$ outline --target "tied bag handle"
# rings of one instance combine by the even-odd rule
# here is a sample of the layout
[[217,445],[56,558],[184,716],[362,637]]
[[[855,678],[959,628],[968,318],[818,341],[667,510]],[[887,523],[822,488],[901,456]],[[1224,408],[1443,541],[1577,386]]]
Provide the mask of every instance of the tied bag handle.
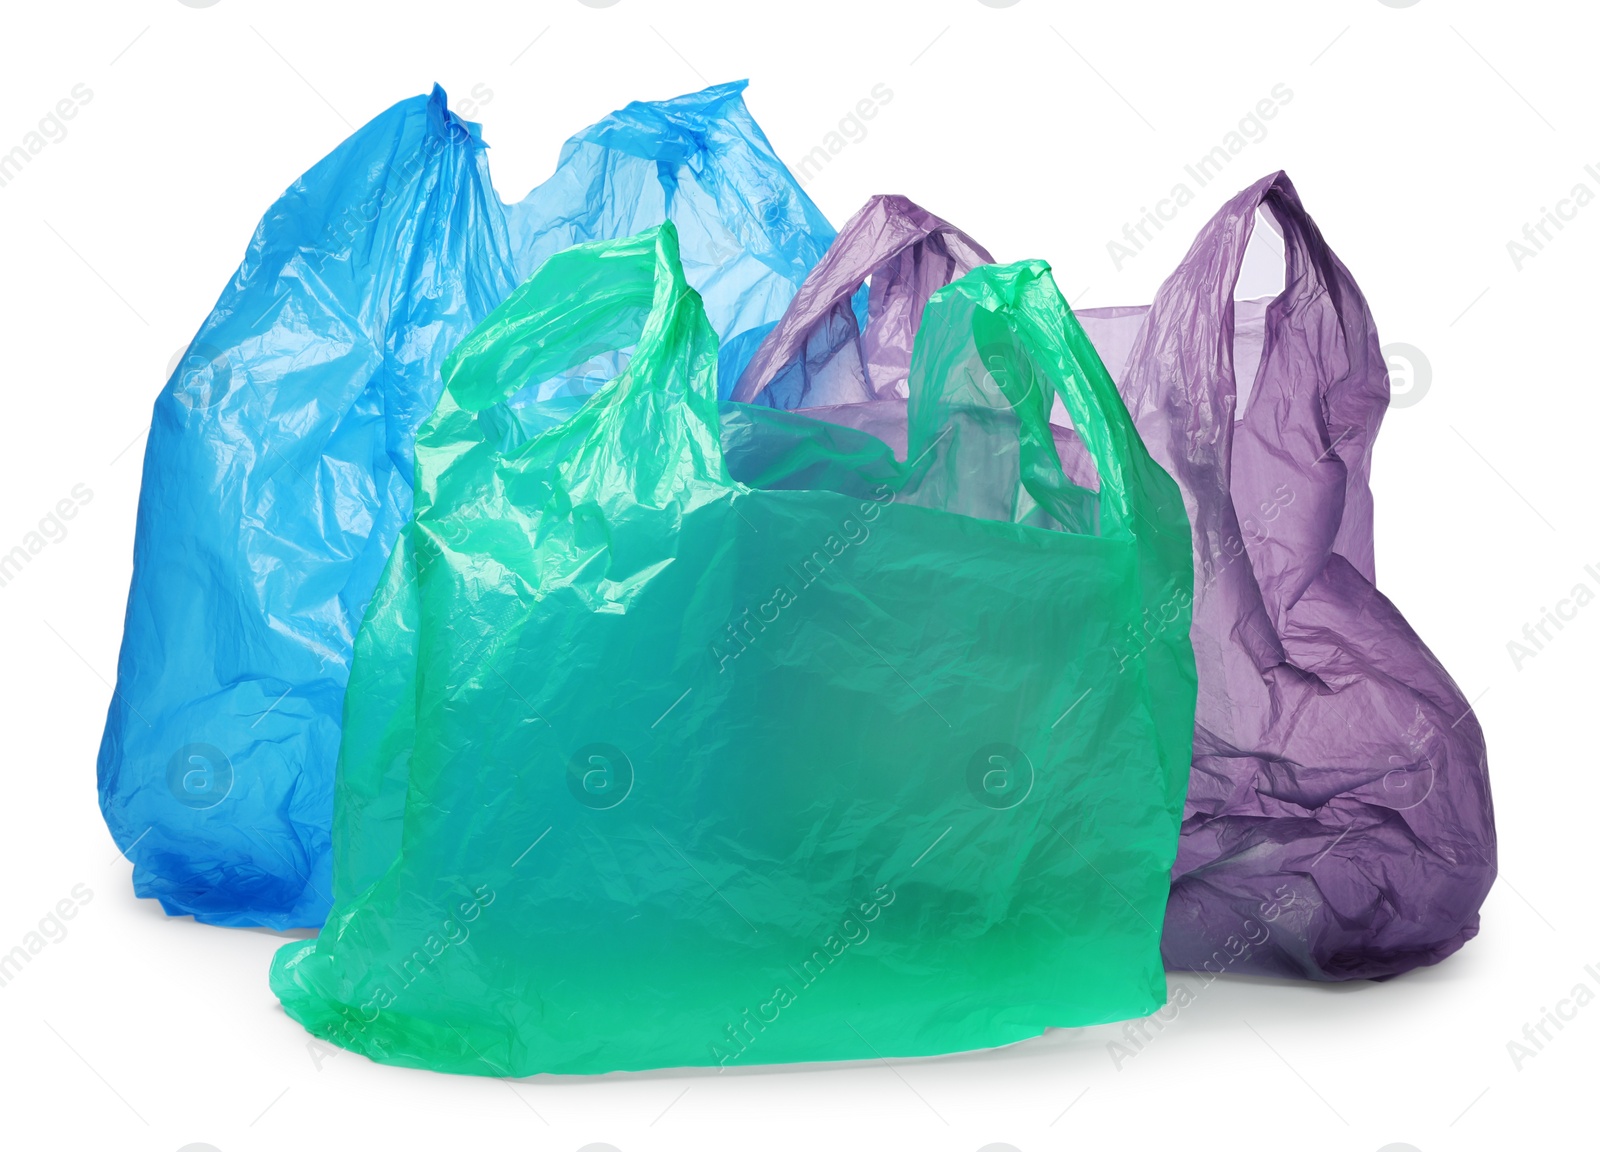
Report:
[[820,334],[868,278],[872,278],[867,331],[859,335],[865,392],[828,401],[856,402],[893,396],[909,365],[917,325],[930,294],[972,268],[993,262],[989,253],[967,234],[900,195],[881,195],[872,197],[840,230],[836,239],[802,285],[776,327],[765,338],[733,390],[733,401],[754,403],[790,363],[803,358],[812,339]]
[[[677,499],[686,466],[698,476],[725,477],[716,406],[717,341],[698,294],[687,285],[679,258],[676,227],[669,221],[628,238],[581,245],[552,257],[458,346],[442,367],[445,388],[438,407],[418,436],[417,521],[427,522],[441,476],[451,462],[469,452],[487,452],[499,458],[507,485],[524,476],[537,489],[564,492],[574,517],[623,483],[637,502],[659,508]],[[635,347],[624,372],[598,389],[573,417],[504,452],[491,412],[523,387],[585,363],[599,347],[619,350]]]
[[[1271,621],[1279,622],[1337,551],[1370,582],[1374,579],[1370,451],[1388,401],[1387,372],[1370,312],[1352,276],[1329,248],[1286,174],[1278,171],[1234,196],[1203,228],[1180,266],[1159,291],[1130,356],[1129,402],[1152,443],[1166,446],[1174,468],[1185,475],[1194,501],[1196,551],[1212,570],[1207,577],[1231,585],[1236,610],[1254,616],[1253,599]],[[1232,354],[1234,327],[1233,294],[1258,207],[1271,211],[1284,236],[1285,290],[1267,307],[1265,340],[1256,380],[1241,417]],[[1256,656],[1263,666],[1278,662],[1282,653],[1263,648]],[[1262,627],[1246,628],[1246,647],[1260,647]],[[1229,563],[1243,548],[1251,558],[1248,567]]]

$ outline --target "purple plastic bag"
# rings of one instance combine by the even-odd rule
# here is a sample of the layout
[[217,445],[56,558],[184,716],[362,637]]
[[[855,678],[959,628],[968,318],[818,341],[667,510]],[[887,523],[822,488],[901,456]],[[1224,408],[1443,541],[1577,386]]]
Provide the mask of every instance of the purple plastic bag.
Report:
[[[915,335],[925,306],[932,293],[976,267],[994,262],[989,253],[963,232],[901,196],[875,196],[852,217],[805,280],[778,323],[765,338],[735,387],[732,399],[794,410],[904,397]],[[851,299],[870,276],[866,331],[860,331]]]
[[[1370,448],[1388,401],[1387,372],[1365,300],[1301,207],[1288,178],[1279,172],[1240,193],[1208,224],[1152,306],[1087,310],[1078,315],[1110,369],[1151,453],[1179,482],[1194,529],[1197,561],[1193,643],[1201,677],[1194,766],[1162,944],[1169,968],[1334,980],[1386,977],[1443,959],[1477,933],[1477,913],[1495,874],[1495,841],[1482,733],[1458,687],[1374,584]],[[870,432],[905,454],[904,401],[897,398],[921,306],[933,291],[989,257],[970,237],[900,197],[878,197],[847,223],[742,376],[733,398],[762,401]],[[1258,205],[1272,211],[1286,237],[1286,288],[1273,302],[1233,302],[1232,294]],[[1261,354],[1244,419],[1235,422],[1234,341]],[[1094,488],[1093,468],[1070,428],[1051,428],[1065,469],[1074,482]],[[860,335],[850,294],[870,275],[872,300],[905,301],[906,308],[869,310],[867,332]],[[1151,638],[1129,636],[1130,651]]]
[[[879,195],[873,197],[840,229],[833,244],[805,280],[780,321],[765,337],[733,391],[733,400],[776,407],[867,432],[889,445],[902,460],[906,454],[906,384],[914,341],[928,297],[975,267],[994,262],[988,251],[967,234],[900,195]],[[1078,485],[1098,492],[1098,479],[1090,454],[1066,424],[1070,421],[1058,399],[1051,429],[1066,476]]]
[[[1329,249],[1281,171],[1240,192],[1211,219],[1149,308],[1086,311],[1079,316],[1110,368],[1151,453],[1178,481],[1195,531],[1196,559],[1193,640],[1200,676],[1194,767],[1162,945],[1168,967],[1336,980],[1392,976],[1446,957],[1477,933],[1479,908],[1496,874],[1496,846],[1483,734],[1462,692],[1394,606],[1375,589],[1371,448],[1389,400],[1388,373],[1370,312],[1350,273]],[[1259,206],[1271,212],[1284,235],[1285,291],[1264,307],[1231,298]],[[1262,350],[1243,413],[1236,416],[1234,339]]]

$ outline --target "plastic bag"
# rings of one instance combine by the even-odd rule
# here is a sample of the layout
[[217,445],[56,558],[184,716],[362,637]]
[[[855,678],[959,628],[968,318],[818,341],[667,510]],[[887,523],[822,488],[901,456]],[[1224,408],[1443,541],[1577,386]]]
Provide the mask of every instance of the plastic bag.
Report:
[[[1364,300],[1280,175],[1243,192],[1210,223],[1162,294],[1159,317],[1138,306],[1083,311],[1083,325],[1116,376],[1153,454],[1174,471],[1196,516],[1195,546],[1203,582],[1193,632],[1202,688],[1193,777],[1164,945],[1169,967],[1328,979],[1386,976],[1441,959],[1470,938],[1494,872],[1495,845],[1482,734],[1461,693],[1395,609],[1372,588],[1372,502],[1367,482],[1370,446],[1388,398],[1385,371]],[[808,404],[808,415],[871,432],[904,450],[904,402],[895,398],[894,350],[910,346],[920,300],[988,255],[972,238],[900,197],[877,197],[847,223],[746,369],[733,396],[783,407]],[[1292,241],[1289,286],[1279,303],[1231,302],[1255,207],[1264,202],[1282,219]],[[816,464],[762,431],[760,410],[746,409],[724,419],[730,467],[742,481],[770,484]],[[1271,351],[1244,422],[1234,426],[1233,347]],[[1064,469],[1079,484],[1092,485],[1092,466],[1058,405],[1050,430]],[[863,315],[856,286],[870,277],[873,299],[907,296],[912,307]],[[1144,628],[1121,640],[1119,651],[1136,651],[1150,640]],[[1242,449],[1230,451],[1229,427],[1237,427]]]
[[[991,257],[963,233],[902,197],[875,196],[844,225],[776,325],[771,325],[738,383],[737,401],[720,404],[721,437],[726,465],[735,480],[763,489],[823,488],[867,498],[882,484],[898,485],[907,438],[907,382],[916,327],[930,294]],[[333,847],[335,899],[351,900],[378,879],[399,851],[415,719],[416,558],[403,532],[357,636],[350,690],[364,704],[347,715],[336,788]],[[572,416],[585,397],[557,395],[541,383],[515,397],[505,446]],[[845,437],[815,423],[797,424],[749,404],[777,406],[780,398],[787,403],[836,401],[805,413],[869,434]],[[1093,468],[1078,444],[1080,483],[1095,488]],[[996,485],[1009,499],[1016,489],[1014,476],[1001,475]],[[725,370],[719,376],[719,392],[735,391]],[[865,280],[872,277],[870,323]],[[397,638],[410,637],[413,645],[403,651]]]
[[[1387,371],[1367,303],[1280,171],[1244,190],[1216,213],[1150,307],[1088,310],[1080,318],[1113,371],[1149,449],[1177,478],[1193,521],[1197,557],[1193,641],[1200,672],[1194,767],[1163,945],[1169,967],[1337,980],[1392,976],[1450,955],[1477,932],[1478,912],[1496,872],[1496,845],[1483,735],[1464,695],[1396,609],[1374,586],[1373,504],[1369,486],[1372,445],[1389,399]],[[1286,289],[1272,302],[1235,302],[1232,295],[1258,207],[1266,207],[1283,232]],[[1237,412],[1234,358],[1235,343],[1261,350],[1252,388]]]
[[990,254],[965,233],[900,195],[873,196],[842,228],[748,364],[731,397],[736,401],[793,410],[905,397],[916,332],[929,296],[977,266],[994,262]]
[[[731,395],[740,403],[724,407],[723,442],[734,477],[757,486],[778,484],[786,472],[809,469],[815,462],[796,458],[784,438],[761,435],[767,421],[758,405],[799,411],[810,417],[866,432],[904,456],[907,444],[907,377],[918,324],[931,294],[993,258],[971,236],[900,195],[875,195],[841,227],[833,243],[750,360]],[[1063,405],[1056,400],[1049,429],[1063,470],[1076,485],[1091,490],[1098,486],[1095,468]],[[1002,492],[1011,492],[1008,477],[997,477]]]
[[[833,232],[775,155],[744,107],[739,82],[659,103],[634,103],[569,140],[553,177],[513,206],[495,196],[479,131],[448,112],[443,91],[404,101],[374,119],[296,182],[263,218],[244,260],[156,404],[145,460],[132,581],[118,679],[98,760],[101,806],[117,844],[132,856],[136,892],[209,923],[318,926],[329,907],[334,765],[353,636],[411,502],[413,432],[437,399],[442,358],[548,256],[579,241],[627,235],[670,217],[682,226],[689,282],[699,287],[714,329],[725,336],[730,380],[826,246]],[[611,366],[578,362],[551,390],[580,399]]]
[[[1190,586],[1190,547],[1176,487],[1146,455],[1104,371],[1040,262],[979,270],[931,298],[909,377],[911,462],[899,465],[881,441],[791,414],[766,410],[762,427],[822,458],[837,437],[853,448],[785,490],[755,490],[729,477],[721,449],[713,335],[679,268],[671,224],[629,240],[590,245],[554,257],[450,357],[441,403],[417,437],[418,497],[410,537],[411,620],[395,628],[376,602],[358,644],[357,663],[412,670],[413,687],[382,697],[352,690],[341,778],[382,778],[392,755],[406,782],[402,837],[372,886],[338,902],[319,940],[285,945],[274,960],[271,983],[289,1013],[315,1034],[385,1062],[488,1076],[917,1055],[1005,1043],[1059,1026],[1146,1014],[1165,1001],[1158,933],[1187,771],[1194,678],[1183,622],[1119,673],[1111,647],[1148,606]],[[628,352],[624,371],[559,423],[525,401],[596,341]],[[1055,464],[1045,422],[1051,392],[1062,395],[1102,467],[1099,494],[1073,486]]]

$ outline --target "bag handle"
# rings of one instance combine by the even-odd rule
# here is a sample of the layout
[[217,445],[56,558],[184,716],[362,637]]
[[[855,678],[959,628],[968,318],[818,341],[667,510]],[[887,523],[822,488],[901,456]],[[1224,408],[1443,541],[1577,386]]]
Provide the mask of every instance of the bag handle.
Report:
[[[1203,562],[1226,567],[1236,547],[1249,549],[1258,596],[1272,621],[1279,621],[1337,550],[1370,582],[1373,578],[1372,505],[1369,483],[1371,447],[1388,401],[1387,372],[1370,312],[1350,273],[1330,249],[1282,171],[1266,176],[1235,196],[1204,226],[1176,273],[1160,288],[1130,355],[1126,393],[1138,423],[1185,477],[1192,499],[1196,548]],[[1266,336],[1255,383],[1242,416],[1236,412],[1238,391],[1233,368],[1234,290],[1259,207],[1271,211],[1284,236],[1285,288],[1266,310]],[[1262,658],[1273,663],[1282,655],[1263,651]]]
[[[440,369],[452,408],[473,415],[506,401],[526,383],[546,379],[587,362],[599,351],[636,347],[632,360],[661,364],[674,345],[711,334],[699,296],[687,285],[679,259],[677,231],[669,221],[628,238],[580,245],[551,257],[457,346]],[[632,375],[626,370],[602,389],[622,386]]]
[[[698,294],[687,285],[679,259],[677,231],[670,221],[628,238],[580,245],[551,258],[457,347],[441,368],[445,386],[436,409],[418,432],[414,524],[430,522],[440,476],[463,453],[486,450],[501,460],[506,482],[566,493],[563,499],[587,504],[591,486],[626,485],[638,503],[658,507],[674,500],[685,459],[697,474],[726,477],[716,407],[717,340]],[[496,408],[523,387],[586,362],[601,350],[618,350],[635,347],[621,374],[599,387],[573,415],[505,449]],[[626,435],[619,425],[628,420],[640,426]],[[638,448],[648,438],[650,451]]]
[[[1100,534],[1131,537],[1154,549],[1152,571],[1187,572],[1190,566],[1189,534],[1177,485],[1148,454],[1107,370],[1057,287],[1047,262],[1032,260],[1001,266],[980,266],[932,295],[926,308],[911,367],[908,413],[908,452],[914,488],[957,486],[971,461],[963,461],[959,415],[974,415],[980,428],[994,423],[988,414],[1004,406],[1017,416],[1021,483],[1036,502],[1063,523],[1071,523],[1073,504],[1091,498],[1097,506]],[[1100,476],[1098,499],[1071,483],[1063,472],[1050,427],[1052,398],[1060,397]]]
[[[836,239],[801,286],[779,323],[765,338],[734,389],[732,400],[754,403],[789,364],[799,358],[804,373],[806,348],[817,334],[826,335],[829,322],[848,309],[851,298],[871,276],[867,332],[856,332],[853,316],[848,327],[858,341],[865,393],[847,399],[863,401],[897,395],[897,388],[906,378],[918,325],[930,294],[972,268],[993,262],[988,252],[967,234],[900,195],[879,195],[871,198],[840,230]],[[799,391],[803,401],[810,390],[808,381]]]

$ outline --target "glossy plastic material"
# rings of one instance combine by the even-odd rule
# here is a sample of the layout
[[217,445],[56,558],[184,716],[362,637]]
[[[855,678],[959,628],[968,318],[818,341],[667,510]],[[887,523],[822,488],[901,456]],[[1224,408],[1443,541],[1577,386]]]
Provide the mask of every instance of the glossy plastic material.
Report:
[[[1479,909],[1496,874],[1496,844],[1483,734],[1462,691],[1375,584],[1371,450],[1390,395],[1387,371],[1372,316],[1350,273],[1327,246],[1286,176],[1279,172],[1242,191],[1209,222],[1152,306],[1083,313],[1084,324],[1115,373],[1145,442],[1181,485],[1194,526],[1196,589],[1193,641],[1201,678],[1193,773],[1163,946],[1170,967],[1333,980],[1389,977],[1449,956],[1477,932]],[[1271,213],[1283,235],[1287,286],[1272,302],[1234,302],[1233,291],[1259,207]],[[1249,348],[1258,367],[1242,404],[1234,373],[1235,350]],[[1402,523],[1427,510],[1395,508]]]
[[[329,907],[334,768],[353,636],[399,530],[411,511],[414,431],[436,402],[443,357],[547,257],[578,242],[627,235],[668,218],[681,225],[688,281],[700,290],[714,330],[724,337],[730,383],[831,238],[831,229],[776,158],[731,83],[661,103],[631,104],[567,142],[555,175],[518,204],[504,206],[494,193],[479,130],[448,112],[442,91],[402,102],[373,120],[296,182],[263,218],[243,262],[156,404],[148,442],[124,642],[98,766],[102,809],[117,843],[133,859],[135,891],[209,923],[318,926]],[[580,399],[608,366],[578,363],[550,391]]]
[[[584,246],[553,258],[450,357],[443,398],[419,435],[417,512],[358,640],[338,802],[405,784],[400,832],[367,856],[368,886],[341,894],[321,938],[280,949],[271,980],[287,1011],[315,1034],[385,1062],[487,1076],[907,1056],[1010,1043],[1045,1029],[1147,1014],[1166,1000],[1158,937],[1187,773],[1195,679],[1185,617],[1119,668],[1118,637],[1164,603],[1187,604],[1193,573],[1177,486],[1146,455],[1109,379],[1040,262],[978,270],[930,298],[909,372],[911,463],[865,434],[762,408],[757,433],[792,445],[766,489],[734,481],[725,463],[716,391],[716,339],[678,265],[676,233],[668,224],[629,240]],[[558,423],[534,399],[601,343],[628,354],[622,373]],[[1057,466],[1045,424],[1051,395],[1065,402],[1100,468],[1099,493],[1072,485]],[[395,821],[340,821],[341,838]]]
[[[1150,449],[1177,476],[1193,514],[1201,591],[1192,635],[1202,682],[1192,784],[1163,947],[1170,967],[1331,980],[1392,975],[1448,956],[1476,931],[1477,913],[1494,875],[1495,841],[1482,733],[1458,688],[1393,606],[1374,589],[1370,449],[1387,402],[1387,380],[1371,317],[1356,285],[1306,217],[1286,177],[1277,176],[1244,191],[1209,224],[1155,306],[1085,310],[1080,318],[1118,380]],[[903,361],[926,296],[988,256],[972,238],[900,197],[876,197],[846,224],[744,372],[734,397],[789,408],[904,444]],[[1256,206],[1265,204],[1288,239],[1288,286],[1279,301],[1231,301]],[[761,451],[759,409],[724,419],[730,466],[740,478],[757,483],[775,466],[801,466]],[[1059,406],[1050,431],[1068,476],[1092,486],[1093,467]],[[1232,355],[1263,366],[1237,425]],[[858,286],[870,278],[872,301],[910,299],[911,307],[862,310]],[[1148,642],[1142,629],[1118,648],[1128,653]]]

